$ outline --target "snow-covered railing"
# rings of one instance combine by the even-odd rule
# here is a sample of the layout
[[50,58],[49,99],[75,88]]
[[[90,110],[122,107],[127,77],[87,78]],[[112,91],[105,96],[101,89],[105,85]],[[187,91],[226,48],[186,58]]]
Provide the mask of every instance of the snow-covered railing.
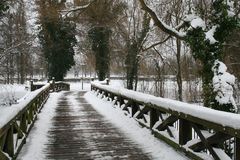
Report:
[[51,90],[56,91],[65,90],[69,90],[69,84],[61,82],[57,82],[54,84],[50,84],[48,83],[39,89],[35,90],[36,91],[31,92],[21,99],[18,104],[12,105],[11,107],[7,107],[1,110],[0,117],[0,160],[5,160],[16,159],[17,155],[21,149],[26,140],[26,138],[32,127],[37,117],[37,115],[41,110],[43,106],[48,98]]
[[142,125],[152,130],[153,134],[175,148],[183,152],[192,159],[214,159],[218,160],[220,159],[225,160],[229,159],[240,160],[240,115],[238,114],[229,113],[215,110],[205,107],[168,99],[157,97],[150,95],[121,88],[115,88],[110,86],[92,82],[91,84],[91,88],[96,94],[98,96],[112,102],[116,106],[121,107],[123,111],[130,115]]
[[[53,80],[49,83],[51,84],[51,89],[55,90],[53,91],[64,90],[68,90],[70,89],[70,85],[67,83],[65,83],[61,81],[55,82],[55,80]],[[40,82],[35,83],[32,81],[30,81],[30,90],[33,91],[39,89],[45,85],[47,83],[38,83]],[[58,85],[55,85],[56,84]]]

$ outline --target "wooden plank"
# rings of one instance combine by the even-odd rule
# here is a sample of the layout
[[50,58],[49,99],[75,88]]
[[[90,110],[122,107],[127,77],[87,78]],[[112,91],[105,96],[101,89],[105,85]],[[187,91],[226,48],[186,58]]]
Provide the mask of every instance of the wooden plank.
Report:
[[166,119],[157,127],[155,128],[161,131],[166,130],[169,125],[171,125],[178,120],[178,117],[171,115]]
[[[169,127],[168,125],[167,128],[166,128],[169,135],[169,136],[174,138],[174,136],[172,132]],[[163,112],[159,112],[159,116],[162,121],[164,121],[163,115],[162,117]]]
[[16,122],[14,123],[14,127],[17,131],[17,138],[20,139],[24,136],[24,134],[22,130],[20,128]]
[[25,133],[27,133],[27,119],[26,114],[28,113],[24,113],[21,117],[20,125],[20,129]]
[[9,159],[0,149],[0,160],[9,160]]
[[143,115],[150,111],[150,108],[146,106],[143,106],[145,107],[141,110],[140,111],[138,115],[135,117],[138,119],[143,117]]
[[[174,141],[170,138],[165,136],[165,134],[161,134],[161,133],[154,130],[152,130],[152,132],[154,135],[154,136],[163,141],[174,148],[175,149],[186,154],[186,156],[193,160],[205,160],[202,158],[197,154],[191,150],[187,149],[181,145],[180,145],[175,141]],[[141,126],[143,126],[147,128],[149,127],[145,125],[147,124],[144,124],[140,122],[139,122]]]
[[8,153],[9,156],[12,157],[14,156],[14,146],[13,131],[13,126],[11,126],[8,130],[6,139],[3,149],[4,152]]
[[[111,157],[114,159],[131,159],[135,160],[139,159],[150,160],[147,153],[143,153],[143,151],[132,141],[125,135],[120,132],[117,128],[108,121],[106,121],[104,117],[95,110],[91,105],[84,102],[84,98],[80,98],[74,93],[69,96],[76,95],[76,99],[79,105],[77,106],[81,112],[75,112],[71,103],[67,103],[69,98],[67,98],[65,104],[60,104],[56,109],[56,113],[52,120],[53,126],[48,133],[49,141],[45,144],[46,148],[45,153],[47,159],[78,159],[82,160],[87,159],[105,159]],[[64,102],[60,98],[60,103]]]
[[220,160],[220,158],[213,149],[212,147],[205,138],[201,132],[201,131],[198,127],[197,125],[193,124],[192,125],[193,127],[196,132],[200,138],[201,140],[204,144],[212,156],[215,160]]
[[3,134],[0,138],[0,150],[3,149],[5,142],[7,134]]
[[[217,146],[215,145],[222,143],[228,139],[229,139],[232,137],[230,136],[220,132],[218,132],[213,135],[207,138],[206,137],[206,141],[207,141],[209,145],[213,146]],[[196,143],[188,147],[190,148],[194,151],[199,152],[205,149],[206,149],[206,147],[202,141],[197,143]]]
[[132,103],[131,99],[130,101],[129,99],[127,103],[123,103],[125,102],[122,103],[126,105],[121,109],[127,111],[129,112],[128,107],[131,107]]

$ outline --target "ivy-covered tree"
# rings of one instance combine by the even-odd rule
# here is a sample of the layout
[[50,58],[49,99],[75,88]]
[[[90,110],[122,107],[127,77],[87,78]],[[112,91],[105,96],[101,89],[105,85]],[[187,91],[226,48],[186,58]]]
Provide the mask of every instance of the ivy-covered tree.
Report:
[[215,109],[220,110],[231,112],[236,112],[237,108],[235,102],[233,98],[233,86],[235,77],[227,72],[227,68],[223,62],[223,46],[229,36],[235,29],[240,27],[239,24],[240,21],[238,16],[234,12],[234,2],[230,0],[215,0],[210,3],[211,7],[211,12],[208,16],[207,20],[205,21],[201,17],[201,13],[198,13],[196,9],[194,14],[187,15],[183,23],[175,28],[171,27],[167,25],[160,19],[158,17],[154,11],[147,6],[144,0],[140,0],[143,9],[148,12],[151,16],[156,25],[163,31],[173,36],[183,40],[189,45],[192,51],[193,57],[197,60],[201,62],[202,66],[201,74],[203,82],[203,89],[204,105]]
[[73,47],[74,47],[76,43],[75,32],[76,32],[75,28],[76,28],[75,24],[69,21],[63,19],[59,12],[59,10],[63,9],[65,5],[63,1],[57,1],[39,0],[38,3],[40,7],[40,19],[41,29],[39,34],[39,38],[42,46],[42,50],[47,61],[48,75],[50,79],[54,76],[57,81],[62,81],[67,72],[74,64],[74,51]]
[[96,70],[98,77],[99,80],[101,81],[105,79],[109,73],[109,65],[110,61],[109,48],[109,38],[111,34],[111,30],[109,28],[105,27],[93,27],[90,31],[89,29],[88,35],[92,43],[92,49],[95,55],[96,61]]
[[92,50],[95,55],[95,58],[96,62],[95,69],[99,80],[103,80],[108,77],[108,75],[110,72],[109,68],[110,62],[110,48],[109,39],[110,41],[112,31],[124,9],[126,7],[125,2],[121,1],[105,0],[93,0],[86,8],[82,14],[87,18],[83,20],[88,22],[90,26],[90,28],[88,32],[88,36],[90,40],[92,46]]
[[55,22],[50,20],[46,20],[39,35],[40,40],[41,42],[43,51],[46,59],[48,63],[48,72],[49,78],[56,77],[54,78],[58,81],[64,80],[63,79],[68,70],[75,64],[74,61],[74,50],[73,48],[76,43],[75,32],[75,25],[69,22],[59,19],[59,21]]
[[209,18],[209,22],[202,26],[191,27],[187,32],[186,41],[192,50],[193,56],[196,60],[200,60],[203,66],[202,71],[203,88],[204,102],[205,106],[220,110],[231,112],[235,112],[236,110],[235,103],[232,97],[232,93],[233,89],[232,86],[234,83],[234,77],[226,72],[226,66],[221,62],[224,58],[223,49],[223,45],[226,41],[229,36],[238,26],[239,19],[230,11],[231,6],[223,0],[215,0],[212,5],[212,12]]

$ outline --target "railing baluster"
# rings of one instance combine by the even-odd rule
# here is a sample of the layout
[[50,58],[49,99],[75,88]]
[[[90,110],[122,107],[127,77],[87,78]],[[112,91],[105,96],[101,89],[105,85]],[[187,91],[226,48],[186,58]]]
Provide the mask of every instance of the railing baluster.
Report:
[[8,130],[6,140],[5,145],[3,149],[4,152],[8,153],[9,156],[12,157],[14,156],[14,145],[13,130],[13,126],[11,125]]
[[25,133],[27,133],[27,121],[26,112],[22,114],[20,124],[20,129]]
[[192,128],[190,124],[187,120],[181,119],[179,121],[179,144],[181,145],[185,145],[188,141],[192,139]]
[[159,120],[159,116],[157,110],[152,108],[150,110],[150,128],[154,128],[153,127],[158,120]]
[[137,111],[138,111],[139,107],[137,103],[133,101],[131,101],[132,114],[132,118],[134,116]]
[[[218,155],[220,151],[224,156],[228,156],[230,158],[234,158],[234,160],[240,160],[240,140],[239,136],[240,132],[239,127],[235,128],[230,125],[223,126],[223,124],[210,119],[204,117],[200,115],[203,110],[199,110],[199,115],[201,116],[196,116],[197,108],[195,112],[188,112],[195,109],[192,107],[189,111],[186,103],[186,110],[176,105],[176,110],[174,107],[174,103],[165,101],[161,105],[161,97],[158,102],[157,97],[148,99],[148,94],[146,98],[141,98],[145,96],[142,92],[138,97],[138,92],[131,91],[131,94],[125,94],[126,91],[122,92],[122,90],[113,90],[110,88],[104,88],[104,85],[95,83],[97,84],[92,83],[91,88],[99,93],[102,93],[109,98],[115,99],[113,95],[117,96],[117,99],[115,103],[121,106],[125,104],[125,107],[121,108],[129,112],[124,114],[130,114],[128,108],[131,107],[132,111],[131,116],[136,116],[135,120],[136,120],[143,126],[152,128],[160,118],[162,122],[159,122],[155,129],[152,130],[152,133],[157,137],[164,141],[175,148],[183,152],[192,159],[202,159],[199,153],[206,154],[203,156],[208,156],[214,159],[220,159]],[[142,116],[148,112],[150,112],[150,122],[146,125],[146,120],[142,121]],[[233,154],[232,150],[233,143],[232,141],[233,137],[235,137],[235,149]],[[146,108],[140,109],[141,108],[139,104],[150,107],[146,112]],[[240,119],[236,118],[235,123],[237,123]],[[224,118],[223,114],[219,114],[219,116]],[[223,148],[222,148],[225,142],[227,145]],[[207,109],[201,108],[205,111],[209,111]],[[134,114],[139,111],[140,110],[138,115]],[[177,131],[178,133],[178,143],[177,140]],[[183,106],[185,102],[181,102]],[[128,101],[126,104],[124,101]],[[175,104],[178,104],[177,100]],[[197,134],[195,132],[197,129]],[[167,114],[160,114],[165,113]],[[189,143],[186,145],[184,144]]]
[[[51,89],[58,91],[66,89],[66,90],[69,89],[69,85],[65,83],[55,83],[53,88],[52,89],[52,85],[47,88],[43,90],[31,100],[31,102],[27,104],[23,110],[17,114],[16,115],[10,122],[8,122],[4,128],[0,128],[1,133],[0,134],[0,160],[9,160],[9,155],[11,159],[15,159],[25,141],[25,139],[32,126],[35,119],[36,115],[42,107],[44,102],[46,101],[49,95]],[[34,90],[39,88],[39,86],[32,84],[31,89]],[[14,134],[17,134],[16,141],[14,138]],[[17,140],[22,139],[22,142]],[[29,124],[31,124],[29,128],[28,127]],[[19,122],[21,124],[18,124],[18,120]],[[22,144],[17,144],[20,143]]]
[[235,149],[234,160],[239,160],[240,158],[240,138],[235,138]]
[[119,103],[119,105],[120,109],[122,105],[125,104],[124,101],[124,99],[120,96],[118,96],[117,99]]

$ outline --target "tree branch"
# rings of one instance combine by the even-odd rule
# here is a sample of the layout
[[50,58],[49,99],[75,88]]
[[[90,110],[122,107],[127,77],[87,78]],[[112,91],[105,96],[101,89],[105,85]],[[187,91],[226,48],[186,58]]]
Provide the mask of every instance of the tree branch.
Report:
[[90,6],[94,1],[93,1],[91,2],[90,2],[86,5],[76,7],[71,9],[66,10],[62,10],[59,12],[66,12],[64,16],[65,17],[67,17],[69,13],[76,12],[76,11],[80,11],[84,10]]
[[152,48],[156,46],[164,43],[171,38],[171,36],[170,34],[167,38],[162,41],[156,43],[151,45],[152,46],[146,47],[148,48],[143,48],[142,50],[143,52]]
[[147,6],[144,0],[139,0],[140,3],[142,7],[142,9],[149,13],[149,14],[153,20],[156,26],[158,27],[164,32],[179,39],[183,40],[185,38],[186,34],[184,33],[182,33],[173,28],[169,26],[159,19],[155,12]]

